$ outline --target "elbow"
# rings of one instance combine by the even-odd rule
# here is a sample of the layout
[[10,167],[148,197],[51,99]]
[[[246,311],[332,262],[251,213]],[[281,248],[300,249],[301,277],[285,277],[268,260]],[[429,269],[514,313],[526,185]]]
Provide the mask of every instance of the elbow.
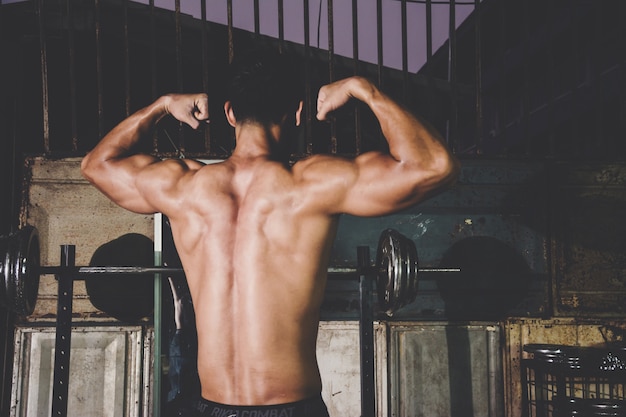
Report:
[[80,166],[80,170],[81,174],[85,179],[90,180],[91,176],[91,172],[90,174],[92,168],[90,162],[90,154],[87,154],[82,160]]
[[432,164],[429,170],[431,177],[430,181],[434,189],[435,188],[443,188],[451,186],[455,184],[459,176],[461,167],[460,163],[456,157],[450,153],[446,152],[445,153],[435,158],[432,162]]
[[458,159],[453,154],[448,154],[446,160],[443,165],[444,165],[442,172],[443,183],[447,186],[454,185],[458,179],[461,169],[461,165]]
[[427,199],[443,192],[454,185],[458,179],[460,172],[461,166],[457,158],[447,152],[446,154],[436,158],[427,170],[425,176],[422,176],[417,188],[421,191],[416,194],[421,196],[420,199]]
[[92,184],[97,176],[97,172],[99,168],[97,163],[94,160],[91,153],[89,153],[81,160],[80,171],[82,176]]

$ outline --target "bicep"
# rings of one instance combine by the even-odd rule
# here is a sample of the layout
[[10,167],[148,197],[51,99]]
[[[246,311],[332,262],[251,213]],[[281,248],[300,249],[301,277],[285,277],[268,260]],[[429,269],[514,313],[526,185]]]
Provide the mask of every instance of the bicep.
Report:
[[160,205],[165,198],[164,192],[172,187],[172,182],[176,180],[174,174],[177,169],[172,164],[147,155],[135,155],[119,160],[113,160],[100,164],[96,170],[85,172],[85,177],[113,202],[123,208],[136,213],[151,214],[161,211]]
[[323,211],[330,215],[341,214],[349,214],[359,216],[374,216],[383,215],[399,209],[400,202],[410,193],[404,183],[397,167],[399,163],[388,155],[371,152],[360,156],[354,159],[326,156],[316,156],[306,161],[302,170],[308,204],[316,210]]
[[358,156],[354,161],[355,174],[352,183],[346,188],[340,209],[342,213],[358,216],[369,217],[387,215],[409,207],[423,200],[429,189],[429,183],[427,173],[420,171],[416,166],[411,166],[407,163],[398,161],[389,155],[377,152],[371,152]]
[[368,152],[351,160],[326,156],[313,158],[305,164],[302,172],[305,180],[308,200],[312,206],[329,214],[348,214],[363,217],[371,217],[387,215],[409,207],[425,199],[438,184],[438,178],[434,170],[397,160],[387,154],[379,152]]

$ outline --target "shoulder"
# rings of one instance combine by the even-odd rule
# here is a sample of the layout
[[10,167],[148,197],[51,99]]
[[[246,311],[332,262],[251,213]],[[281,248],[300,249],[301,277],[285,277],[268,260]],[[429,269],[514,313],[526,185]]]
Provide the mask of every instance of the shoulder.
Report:
[[336,175],[343,172],[343,173],[347,174],[355,168],[353,160],[346,158],[333,155],[327,155],[319,154],[308,157],[297,162],[292,166],[292,171],[296,179],[304,180],[321,176],[325,176]]
[[206,201],[208,189],[216,191],[222,189],[229,178],[228,167],[223,163],[208,164],[192,159],[169,159],[156,162],[142,171],[141,177],[137,179],[139,192],[155,207],[156,211],[161,212],[172,218],[179,216],[182,212],[181,205],[188,204],[198,200]]
[[175,179],[187,173],[193,173],[205,166],[202,162],[190,159],[163,159],[155,162],[147,166],[142,172],[144,179],[155,178],[155,177]]
[[174,197],[177,192],[183,191],[184,185],[194,178],[198,172],[200,172],[205,165],[201,162],[190,159],[165,159],[153,163],[144,168],[137,177],[136,182],[139,191],[151,196],[158,195],[163,198]]
[[330,215],[339,213],[342,201],[358,178],[358,170],[353,159],[330,155],[315,155],[297,162],[292,168],[294,183],[301,192],[310,207],[319,212]]
[[321,176],[344,176],[357,175],[362,168],[371,164],[375,164],[377,160],[385,160],[389,158],[387,154],[376,151],[370,151],[357,156],[353,158],[349,158],[333,155],[325,155],[321,154],[311,156],[297,162],[292,169],[295,177],[304,179]]

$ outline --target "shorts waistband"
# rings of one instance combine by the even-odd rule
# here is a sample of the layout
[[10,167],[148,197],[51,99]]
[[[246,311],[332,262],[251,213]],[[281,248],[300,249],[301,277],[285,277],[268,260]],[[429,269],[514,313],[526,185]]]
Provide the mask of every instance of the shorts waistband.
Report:
[[273,405],[251,406],[243,406],[223,404],[207,400],[203,398],[199,399],[196,406],[196,411],[204,417],[294,417],[314,412],[322,407],[325,411],[325,405],[321,396],[317,396],[295,402]]

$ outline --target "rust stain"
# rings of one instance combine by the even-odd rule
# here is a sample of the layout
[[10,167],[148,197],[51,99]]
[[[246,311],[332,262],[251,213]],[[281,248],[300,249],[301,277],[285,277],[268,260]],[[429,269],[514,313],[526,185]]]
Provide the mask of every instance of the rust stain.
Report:
[[580,306],[580,300],[576,294],[575,294],[570,297],[561,297],[561,304],[565,306],[568,306],[574,308],[579,308]]
[[28,214],[28,208],[30,205],[30,200],[28,192],[32,178],[32,166],[34,161],[32,157],[27,157],[24,161],[21,194],[21,198],[19,218],[19,223],[21,227],[27,224]]

